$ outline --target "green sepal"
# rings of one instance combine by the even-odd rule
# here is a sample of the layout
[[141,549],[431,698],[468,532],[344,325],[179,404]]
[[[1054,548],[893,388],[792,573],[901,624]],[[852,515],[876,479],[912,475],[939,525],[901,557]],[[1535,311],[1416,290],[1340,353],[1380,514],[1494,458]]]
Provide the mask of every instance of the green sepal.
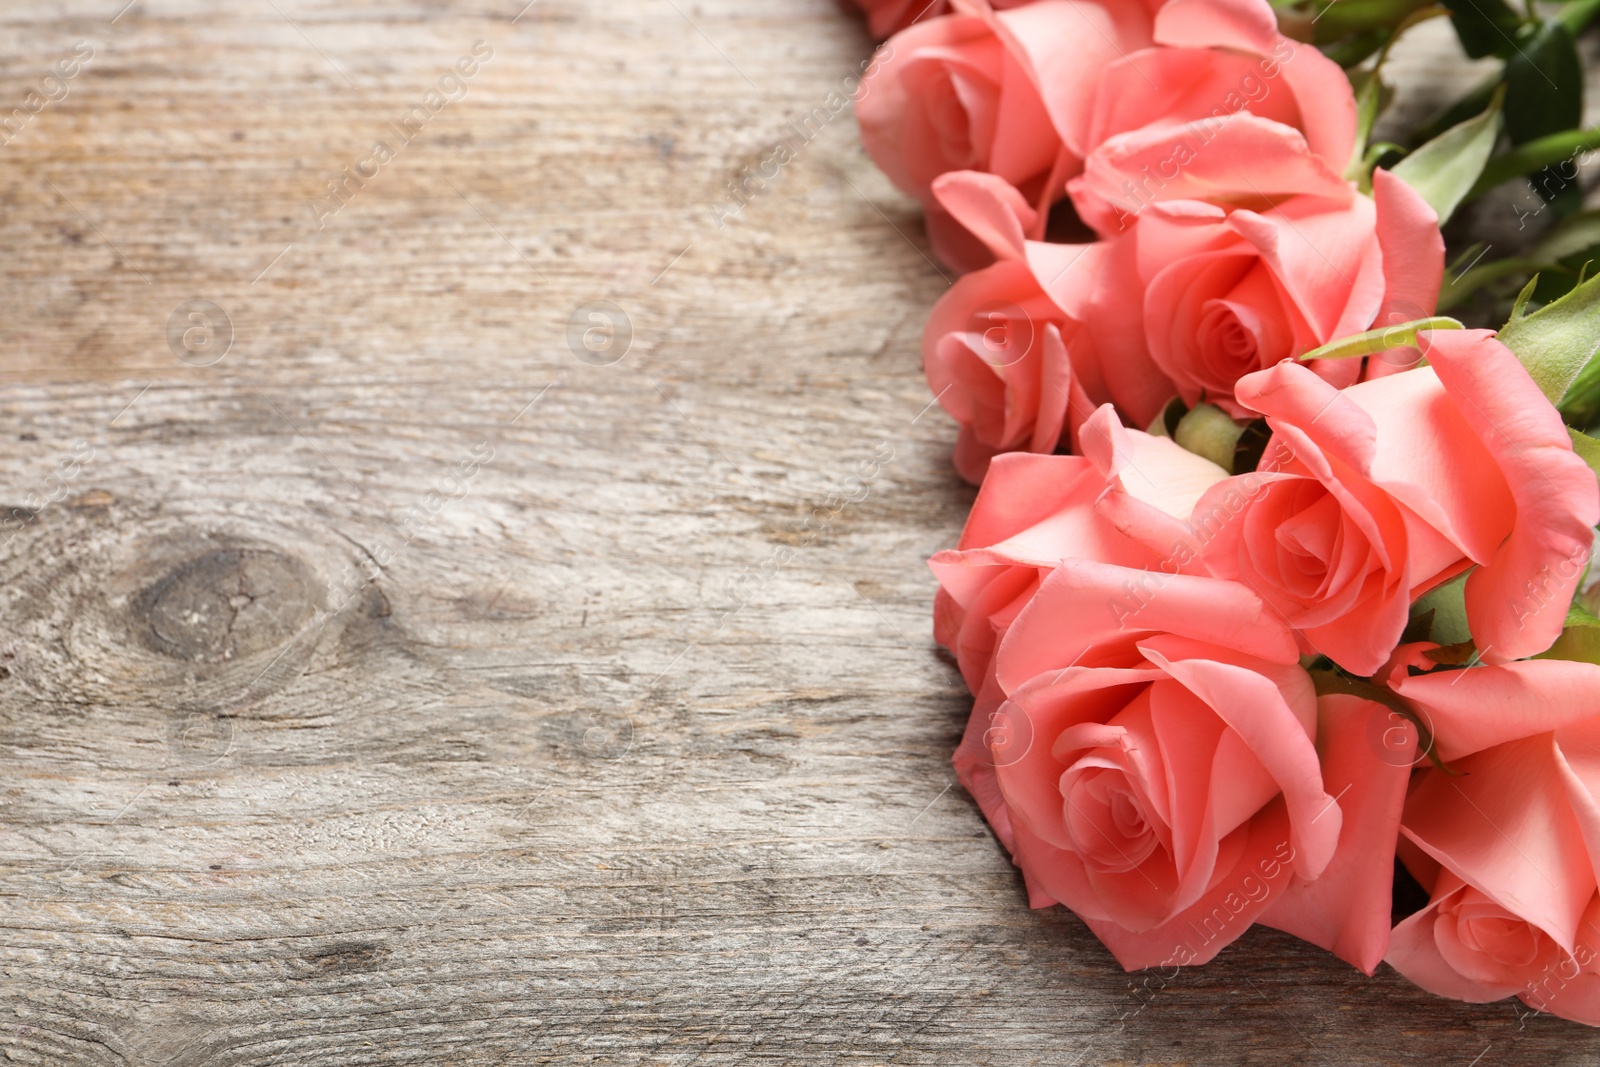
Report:
[[1600,348],[1600,278],[1589,278],[1558,299],[1529,314],[1523,312],[1537,282],[1537,276],[1522,292],[1509,320],[1499,332],[1499,340],[1514,352],[1551,403],[1560,406]]
[[1341,338],[1310,351],[1298,357],[1302,362],[1320,359],[1358,358],[1400,348],[1413,347],[1417,344],[1419,333],[1443,329],[1459,330],[1465,328],[1460,321],[1447,317],[1438,316],[1401,323]]

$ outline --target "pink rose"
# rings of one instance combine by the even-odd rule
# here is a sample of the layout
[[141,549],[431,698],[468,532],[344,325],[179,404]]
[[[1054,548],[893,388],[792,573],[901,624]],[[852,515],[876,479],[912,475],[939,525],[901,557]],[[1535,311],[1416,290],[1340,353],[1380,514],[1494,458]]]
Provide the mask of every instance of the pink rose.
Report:
[[882,40],[903,30],[915,22],[933,19],[943,15],[948,11],[948,0],[852,0],[866,14],[870,32],[875,39]]
[[[1034,907],[1062,902],[1082,917],[1125,967],[1183,966],[1208,960],[1272,908],[1287,928],[1306,931],[1362,964],[1375,964],[1388,930],[1388,861],[1370,863],[1373,852],[1391,854],[1406,769],[1346,757],[1364,742],[1368,702],[1345,697],[1318,699],[1289,632],[1245,586],[1214,579],[1068,559],[1052,572],[1007,630],[995,658],[995,682],[1007,698],[983,737],[995,784],[985,812],[1022,869]],[[1286,896],[1340,867],[1340,894]],[[1328,795],[1318,742],[1333,752],[1345,800]],[[1341,834],[1346,808],[1376,811],[1347,837]]]
[[[882,40],[900,32],[914,24],[938,18],[950,10],[950,0],[852,0],[867,16],[869,30],[874,38]],[[1034,0],[989,0],[995,10],[1022,6]]]
[[1590,901],[1571,951],[1562,947],[1544,930],[1447,870],[1439,871],[1428,906],[1395,926],[1387,962],[1412,982],[1434,994],[1471,1003],[1489,1002],[1517,996],[1533,1009],[1600,1027],[1600,934],[1600,895]]
[[1069,82],[1086,86],[1118,49],[1136,48],[1148,41],[1150,17],[1141,3],[1123,4],[1121,16],[1090,0],[1041,0],[1012,11],[995,13],[985,5],[957,1],[957,13],[918,22],[887,41],[858,94],[856,110],[865,149],[895,185],[930,208],[929,231],[942,258],[944,233],[931,190],[933,179],[949,171],[972,170],[992,174],[1023,192],[1029,203],[1047,203],[1046,186],[1058,186],[1079,166],[1079,158],[1067,149],[1047,110],[1037,71],[1022,41],[1040,36],[1082,63],[1077,72],[1062,74]]
[[1467,1001],[1488,1001],[1516,995],[1532,1007],[1600,1026],[1600,904],[1596,897],[1600,841],[1600,665],[1559,660],[1535,660],[1414,675],[1417,651],[1438,646],[1420,645],[1399,649],[1389,684],[1433,730],[1439,755],[1451,772],[1427,769],[1412,787],[1404,810],[1403,833],[1413,849],[1401,853],[1433,895],[1428,907],[1397,925],[1388,961],[1424,989]]
[[[955,462],[965,478],[977,481],[990,455],[1009,450],[1053,451],[1096,404],[1111,402],[1135,425],[1147,425],[1176,391],[1192,404],[1204,398],[1240,416],[1246,411],[1232,396],[1238,378],[1380,321],[1419,319],[1432,308],[1443,272],[1442,243],[1432,211],[1403,183],[1384,172],[1376,177],[1377,200],[1362,196],[1307,151],[1297,133],[1246,117],[1230,119],[1232,129],[1268,135],[1279,148],[1300,145],[1269,189],[1289,199],[1261,213],[1188,201],[1158,202],[1136,217],[1127,234],[1083,246],[1030,241],[1025,235],[1036,214],[1014,189],[992,176],[962,171],[941,176],[932,187],[942,209],[973,242],[981,242],[996,264],[960,279],[936,306],[924,334],[924,363],[931,389],[962,427]],[[1362,369],[1357,361],[1318,361],[1316,371],[1341,385],[1353,384]],[[1295,182],[1319,195],[1293,192]]]
[[[1205,542],[1205,561],[1212,574],[1246,583],[1315,650],[1359,676],[1375,673],[1401,639],[1413,599],[1471,567],[1466,586],[1466,616],[1481,657],[1492,664],[1538,654],[1555,642],[1586,564],[1600,505],[1595,476],[1573,450],[1561,419],[1511,352],[1485,331],[1435,331],[1420,344],[1429,365],[1338,390],[1302,365],[1287,362],[1240,380],[1237,395],[1242,406],[1265,415],[1273,433],[1256,476],[1255,493]],[[1214,514],[1203,500],[1198,511]]]
[[968,482],[980,483],[994,455],[1019,449],[1049,454],[1069,439],[1069,422],[1081,424],[1093,407],[1075,375],[1067,346],[1080,327],[1043,294],[1025,263],[1003,262],[961,278],[935,305],[924,332],[924,369],[930,387],[943,408],[961,424],[953,459],[957,470]]
[[[1102,350],[1146,353],[1190,405],[1206,399],[1237,416],[1244,412],[1232,395],[1240,377],[1376,325],[1417,319],[1432,314],[1443,273],[1443,244],[1434,212],[1409,186],[1384,171],[1374,175],[1374,197],[1362,196],[1290,127],[1239,114],[1208,133],[1204,124],[1149,129],[1114,139],[1093,154],[1083,177],[1073,182],[1074,200],[1086,220],[1130,251],[1108,259],[1116,274],[1098,284],[1091,311]],[[1316,369],[1338,385],[1352,384],[1362,370],[1357,362],[1324,361]],[[1080,275],[1046,287],[1059,304],[1086,283]],[[1158,187],[1142,174],[1174,172]]]
[[1313,48],[1294,45],[1278,33],[1271,6],[1262,0],[1040,0],[1021,5],[954,0],[955,14],[918,22],[886,43],[874,73],[858,95],[857,114],[866,150],[895,185],[924,204],[934,251],[957,269],[973,269],[985,262],[931,195],[934,178],[951,171],[972,170],[993,174],[1018,189],[1039,213],[1029,238],[1043,237],[1044,210],[1065,192],[1064,185],[1101,141],[1132,129],[1235,115],[1247,109],[1303,131],[1311,144],[1341,168],[1352,151],[1356,127],[1354,98],[1342,71]]
[[956,548],[936,553],[929,563],[941,586],[935,601],[935,638],[955,655],[971,693],[982,694],[992,680],[992,657],[999,638],[1051,570],[1069,557],[1139,568],[1160,568],[1172,545],[1183,539],[1191,509],[1207,488],[1227,477],[1220,467],[1181,448],[1169,439],[1123,428],[1110,407],[1103,407],[1082,427],[1080,456],[1015,453],[995,458],[981,487]]
[[956,549],[933,555],[929,565],[941,583],[934,609],[934,637],[954,654],[975,702],[965,736],[953,759],[960,780],[982,807],[1007,848],[1013,843],[988,750],[995,733],[1007,727],[998,712],[1004,700],[994,677],[993,652],[1009,626],[1054,567],[1069,556],[1142,568],[1179,570],[1185,558],[1170,548],[1184,540],[1189,510],[1207,487],[1226,476],[1220,468],[1165,439],[1123,428],[1109,407],[1103,407],[1082,427],[1082,456],[1045,456],[1017,453],[997,457],[985,479]]
[[[959,279],[936,303],[923,333],[924,368],[930,388],[944,409],[962,425],[953,461],[964,478],[979,483],[993,455],[1015,450],[1049,453],[1074,442],[1077,430],[1097,405],[1111,401],[1137,425],[1147,425],[1172,393],[1172,387],[1145,357],[1115,352],[1103,359],[1087,310],[1094,279],[1109,274],[1104,264],[1120,252],[1113,241],[1077,246],[1028,241],[1023,234],[1034,213],[1015,190],[991,175],[957,171],[935,182],[936,195],[966,233],[983,242],[996,263]],[[1040,279],[1056,283],[1060,298],[1048,295]],[[1080,290],[1064,283],[1074,278],[1086,279]]]
[[[1219,127],[1232,116],[1246,114],[1300,132],[1312,151],[1340,170],[1352,156],[1357,130],[1357,108],[1343,68],[1311,46],[1291,41],[1279,33],[1272,12],[1263,4],[1209,0],[1173,0],[1158,13],[1154,29],[1155,46],[1119,58],[1104,70],[1082,140],[1087,158],[1121,135],[1196,124],[1202,129]],[[1139,173],[1139,182],[1160,181],[1160,174]]]

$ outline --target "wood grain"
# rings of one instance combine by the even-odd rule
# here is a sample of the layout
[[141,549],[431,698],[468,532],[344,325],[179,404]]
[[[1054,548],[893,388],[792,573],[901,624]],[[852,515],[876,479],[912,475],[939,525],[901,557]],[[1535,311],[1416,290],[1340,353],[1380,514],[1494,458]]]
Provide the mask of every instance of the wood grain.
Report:
[[[0,149],[0,801],[0,1057],[53,1065],[484,1064],[1480,1064],[1593,1062],[1596,1038],[1558,1020],[1434,1000],[1385,970],[1374,981],[1273,931],[1254,930],[1213,965],[1157,982],[1123,974],[1074,917],[1027,910],[1019,879],[948,768],[968,699],[930,637],[928,555],[953,541],[971,498],[947,467],[953,428],[929,402],[917,365],[921,318],[947,283],[928,261],[916,213],[876,175],[827,97],[870,50],[859,25],[827,0],[536,0],[308,0],[13,0],[0,14],[0,117],[82,40],[95,56]],[[481,42],[494,54],[320,229],[313,202]],[[782,142],[797,158],[724,224],[727,186]],[[626,329],[582,343],[595,300],[622,308]],[[228,316],[183,345],[188,301],[210,301]]]

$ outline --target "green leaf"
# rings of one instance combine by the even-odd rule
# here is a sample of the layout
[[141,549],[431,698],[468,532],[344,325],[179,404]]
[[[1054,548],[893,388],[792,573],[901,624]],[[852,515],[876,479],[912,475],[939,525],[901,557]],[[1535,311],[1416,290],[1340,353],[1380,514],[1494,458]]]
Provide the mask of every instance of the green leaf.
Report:
[[1402,323],[1341,338],[1301,355],[1300,360],[1357,358],[1390,350],[1415,346],[1420,332],[1442,329],[1464,329],[1460,321],[1446,317],[1433,317]]
[[1394,175],[1405,181],[1433,207],[1442,225],[1475,185],[1489,158],[1500,131],[1503,92],[1497,92],[1486,109],[1479,115],[1455,126],[1423,145],[1393,168]]
[[1440,311],[1447,311],[1468,298],[1479,289],[1503,278],[1521,276],[1543,271],[1551,275],[1560,275],[1565,273],[1568,278],[1576,276],[1567,272],[1560,265],[1536,259],[1509,258],[1480,264],[1452,278],[1447,275],[1436,308]]
[[1493,75],[1483,80],[1470,91],[1459,98],[1420,127],[1410,132],[1409,144],[1420,145],[1438,136],[1446,130],[1477,115],[1485,109],[1502,86],[1502,69],[1496,69]]
[[1600,278],[1590,278],[1562,297],[1527,315],[1520,314],[1537,280],[1525,289],[1509,321],[1499,332],[1499,340],[1515,353],[1552,404],[1560,405],[1573,385],[1600,349]]
[[1534,657],[1538,659],[1558,659],[1600,664],[1600,620],[1580,606],[1574,604],[1570,609],[1562,634],[1550,649]]
[[1502,53],[1511,47],[1523,18],[1503,0],[1443,0],[1444,5],[1450,9],[1452,21],[1463,48],[1471,59]]
[[1568,432],[1572,439],[1574,452],[1588,464],[1593,471],[1600,477],[1600,441],[1577,430],[1569,427]]
[[1569,0],[1557,16],[1574,34],[1580,33],[1600,12],[1600,0]]
[[1352,34],[1389,30],[1402,22],[1414,11],[1428,6],[1430,0],[1331,0],[1320,5],[1312,24],[1315,44],[1324,45]]
[[1391,36],[1390,32],[1382,29],[1373,29],[1360,32],[1343,38],[1335,42],[1318,46],[1324,56],[1347,70],[1359,65],[1381,49]]
[[[1506,101],[1507,130],[1514,145],[1539,140],[1579,126],[1583,118],[1584,73],[1572,31],[1561,21],[1544,22],[1508,57],[1505,72],[1508,89]],[[1583,195],[1577,184],[1577,172],[1569,156],[1542,161],[1528,176],[1538,196],[1564,214],[1581,209]]]
[[1392,91],[1383,83],[1378,67],[1364,76],[1356,92],[1358,129],[1351,156],[1344,176],[1351,181],[1360,178],[1369,173],[1370,167],[1365,163],[1366,147],[1375,121],[1387,97],[1392,96]]
[[[1529,255],[1534,259],[1561,260],[1573,255],[1580,254],[1600,245],[1600,210],[1579,213],[1564,220],[1541,239]],[[1600,134],[1599,130],[1590,132]]]
[[1590,362],[1578,376],[1562,400],[1560,410],[1568,421],[1578,426],[1591,427],[1600,417],[1600,359]]
[[1516,145],[1579,126],[1582,122],[1583,102],[1583,70],[1572,32],[1561,21],[1549,21],[1541,24],[1527,40],[1519,42],[1507,59],[1505,73],[1507,88],[1505,111],[1509,136]]
[[[1548,174],[1530,178],[1536,191],[1547,201],[1569,187],[1576,187],[1577,169],[1576,157],[1600,147],[1600,129],[1571,129],[1526,142],[1489,162],[1465,199],[1472,199],[1514,178],[1544,169]],[[1571,174],[1563,174],[1555,164],[1570,163]]]

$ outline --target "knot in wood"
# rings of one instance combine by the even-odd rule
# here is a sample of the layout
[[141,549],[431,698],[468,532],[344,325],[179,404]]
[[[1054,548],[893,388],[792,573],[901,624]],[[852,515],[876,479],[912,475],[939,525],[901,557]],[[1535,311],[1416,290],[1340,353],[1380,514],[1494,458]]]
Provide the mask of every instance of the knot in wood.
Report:
[[136,629],[148,649],[176,660],[204,663],[223,663],[283,644],[299,631],[315,611],[315,588],[306,567],[294,558],[269,549],[226,548],[209,551],[179,563],[136,596],[131,605]]

